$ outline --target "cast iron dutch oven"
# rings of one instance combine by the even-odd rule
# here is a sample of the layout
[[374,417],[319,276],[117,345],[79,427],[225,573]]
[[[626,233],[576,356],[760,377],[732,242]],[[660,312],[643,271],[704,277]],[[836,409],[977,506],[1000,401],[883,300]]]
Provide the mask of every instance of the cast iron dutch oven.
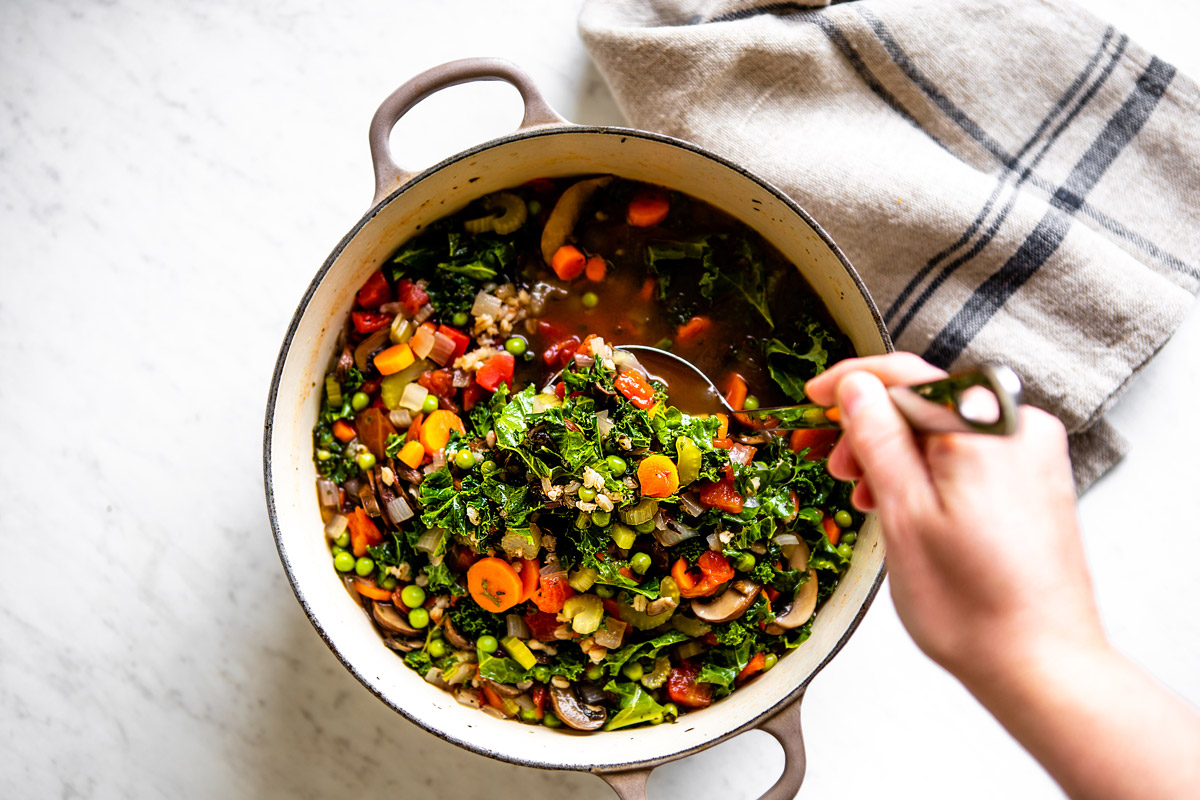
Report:
[[[787,755],[784,773],[763,798],[794,798],[804,777],[805,759],[800,726],[800,701],[809,682],[851,635],[878,589],[884,574],[884,547],[877,520],[870,516],[860,531],[851,568],[817,616],[810,639],[769,672],[722,701],[671,724],[587,735],[499,720],[458,704],[451,695],[426,683],[386,646],[332,568],[315,495],[311,432],[321,403],[320,384],[359,286],[402,243],[429,224],[484,195],[542,177],[606,174],[662,185],[705,200],[757,230],[802,272],[860,355],[884,353],[892,348],[879,314],[857,274],[831,239],[802,208],[765,180],[691,143],[642,130],[572,125],[551,109],[524,71],[499,59],[466,59],[431,69],[398,88],[378,109],[369,128],[376,192],[372,207],[333,250],[302,297],[283,341],[270,388],[264,435],[264,463],[267,504],[278,551],[296,597],[320,635],[349,671],[382,701],[425,730],[472,751],[512,763],[546,769],[592,771],[608,782],[622,799],[644,798],[646,780],[653,767],[692,754],[755,727],[775,735]],[[524,101],[524,119],[515,133],[469,149],[419,173],[400,168],[389,153],[388,137],[395,123],[419,101],[442,88],[477,80],[504,80],[518,89]]]

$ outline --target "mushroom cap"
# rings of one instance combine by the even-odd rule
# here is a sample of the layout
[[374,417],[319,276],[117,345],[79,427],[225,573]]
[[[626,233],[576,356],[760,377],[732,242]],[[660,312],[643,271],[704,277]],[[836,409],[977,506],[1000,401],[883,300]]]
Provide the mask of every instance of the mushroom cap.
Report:
[[579,181],[572,185],[561,195],[547,220],[543,230],[540,244],[543,257],[548,266],[551,262],[554,254],[558,248],[566,243],[581,215],[585,204],[594,192],[612,181],[612,176],[603,176]]
[[747,580],[738,580],[723,593],[709,602],[703,602],[702,598],[692,599],[691,608],[696,617],[708,623],[721,623],[730,621],[743,615],[758,596],[762,588],[760,584]]
[[585,704],[578,697],[572,688],[561,688],[551,685],[550,692],[550,700],[556,715],[563,723],[576,730],[587,731],[596,730],[603,726],[607,719],[607,712],[603,707]]
[[420,632],[403,619],[393,606],[381,604],[377,601],[372,601],[373,615],[378,624],[389,631],[403,634],[407,636],[419,636]]
[[812,616],[816,608],[819,585],[816,571],[809,568],[807,581],[798,587],[791,603],[785,607],[783,614],[777,616],[772,625],[782,629],[794,629],[806,623]]
[[448,615],[444,617],[443,630],[445,636],[452,646],[459,650],[474,650],[474,644],[461,635],[455,628],[452,623],[450,616]]

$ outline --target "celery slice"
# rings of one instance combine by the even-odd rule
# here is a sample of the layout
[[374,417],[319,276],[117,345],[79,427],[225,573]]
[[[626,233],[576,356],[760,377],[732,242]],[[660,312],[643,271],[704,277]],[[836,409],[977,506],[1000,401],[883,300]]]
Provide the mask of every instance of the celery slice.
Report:
[[505,636],[500,642],[505,651],[525,669],[532,669],[537,663],[536,658],[528,646],[521,640],[513,636]]
[[680,436],[676,441],[678,475],[680,486],[686,486],[696,481],[699,477],[702,457],[702,453],[690,437]]

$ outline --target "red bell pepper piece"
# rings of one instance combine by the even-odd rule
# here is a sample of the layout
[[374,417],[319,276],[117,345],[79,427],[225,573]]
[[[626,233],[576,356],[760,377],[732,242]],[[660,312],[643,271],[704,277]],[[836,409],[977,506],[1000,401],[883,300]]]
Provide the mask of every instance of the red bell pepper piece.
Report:
[[351,534],[352,551],[357,558],[367,555],[367,548],[382,543],[383,535],[362,507],[356,507],[352,513],[348,515],[348,524]]
[[726,466],[724,476],[719,482],[705,482],[700,485],[698,496],[700,504],[710,508],[718,508],[729,513],[737,514],[743,510],[743,498],[735,489],[732,467]]
[[722,554],[709,550],[702,554],[694,567],[689,568],[685,558],[678,559],[672,567],[671,574],[678,586],[682,597],[689,598],[711,596],[725,583],[733,579],[735,573],[728,561]]
[[391,290],[381,270],[377,270],[370,276],[357,293],[356,300],[359,306],[368,309],[375,309],[390,300]]
[[471,411],[475,405],[488,394],[473,378],[471,382],[464,390],[463,395],[462,406],[464,411]]
[[544,716],[544,713],[548,692],[544,684],[536,684],[530,691],[530,697],[535,706],[536,717],[541,720]]
[[532,595],[532,601],[541,611],[550,614],[556,614],[561,610],[567,599],[575,594],[564,576],[560,575],[541,576],[538,588]]
[[712,684],[696,682],[701,668],[693,661],[684,661],[680,666],[673,668],[670,673],[667,682],[668,694],[676,704],[690,708],[704,708],[711,704],[713,691]]
[[392,316],[388,315],[362,311],[353,311],[351,314],[352,322],[357,332],[361,334],[369,334],[389,326],[392,320]]
[[614,381],[615,388],[639,409],[647,410],[653,406],[655,390],[641,374],[634,370],[627,370],[618,374]]
[[455,328],[443,324],[439,326],[438,332],[450,338],[455,344],[455,348],[450,357],[447,363],[451,364],[465,353],[471,342],[470,337]]
[[737,684],[741,684],[757,673],[763,670],[765,666],[765,653],[759,652],[753,656],[744,668],[740,671],[735,680]]
[[501,383],[506,383],[511,390],[515,367],[515,358],[511,353],[501,352],[494,355],[477,370],[476,380],[480,386],[489,391],[495,391]]
[[563,369],[573,356],[581,342],[578,336],[570,336],[556,342],[543,352],[542,357],[544,364],[553,369]]

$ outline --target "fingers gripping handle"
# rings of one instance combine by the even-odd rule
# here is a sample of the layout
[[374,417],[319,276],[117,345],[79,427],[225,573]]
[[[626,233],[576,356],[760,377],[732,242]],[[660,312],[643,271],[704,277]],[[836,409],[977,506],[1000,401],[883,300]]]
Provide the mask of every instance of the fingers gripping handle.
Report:
[[375,176],[374,206],[398,187],[413,177],[417,173],[401,168],[395,161],[390,150],[389,139],[392,128],[408,111],[426,97],[442,89],[464,83],[483,80],[501,80],[513,85],[520,93],[524,103],[525,113],[518,130],[545,125],[566,124],[566,120],[556,113],[536,87],[529,75],[511,62],[496,58],[469,58],[446,63],[423,72],[396,89],[377,109],[369,127],[369,141]]
[[[785,764],[783,773],[773,786],[759,800],[794,800],[801,787],[806,771],[806,758],[801,730],[800,711],[803,694],[759,727],[776,738],[783,748],[785,755]],[[602,772],[598,775],[607,782],[621,800],[647,800],[647,781],[654,767],[619,772]]]

